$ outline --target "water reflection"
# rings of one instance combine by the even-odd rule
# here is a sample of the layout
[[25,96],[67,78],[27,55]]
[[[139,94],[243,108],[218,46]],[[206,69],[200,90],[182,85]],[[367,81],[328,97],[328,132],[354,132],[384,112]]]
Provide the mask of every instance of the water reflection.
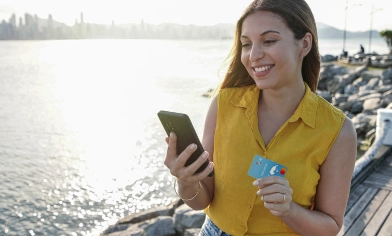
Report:
[[206,42],[199,44],[193,42],[85,40],[87,41],[12,42],[3,50],[0,80],[2,90],[0,94],[0,164],[0,197],[5,204],[0,204],[0,234],[17,235],[96,235],[108,225],[129,214],[160,205],[168,205],[175,197],[171,185],[173,180],[163,163],[165,150],[164,133],[156,114],[161,109],[188,113],[193,120],[195,127],[199,133],[209,101],[200,95],[212,87],[210,79],[215,77],[219,64],[226,55],[226,48],[221,46],[219,42]]

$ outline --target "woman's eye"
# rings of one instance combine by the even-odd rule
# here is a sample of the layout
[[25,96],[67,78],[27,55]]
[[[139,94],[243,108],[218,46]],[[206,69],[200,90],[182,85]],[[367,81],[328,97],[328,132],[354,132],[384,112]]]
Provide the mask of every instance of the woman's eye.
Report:
[[251,45],[248,43],[242,43],[242,47],[244,48],[245,47],[249,47]]
[[275,43],[277,40],[265,40],[263,43],[264,45],[269,46]]

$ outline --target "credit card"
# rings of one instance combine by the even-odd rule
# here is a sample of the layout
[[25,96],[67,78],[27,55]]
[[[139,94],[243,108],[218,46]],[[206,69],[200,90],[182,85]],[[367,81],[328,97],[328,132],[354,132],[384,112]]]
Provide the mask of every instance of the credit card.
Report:
[[257,179],[266,177],[271,176],[277,176],[284,177],[288,169],[288,168],[280,164],[265,158],[259,155],[255,155],[254,159],[252,163],[248,172],[248,175]]

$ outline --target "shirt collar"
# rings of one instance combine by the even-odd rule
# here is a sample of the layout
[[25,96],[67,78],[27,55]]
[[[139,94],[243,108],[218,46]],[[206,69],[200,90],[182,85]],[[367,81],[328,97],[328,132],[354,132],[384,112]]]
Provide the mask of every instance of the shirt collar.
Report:
[[294,122],[301,118],[304,123],[312,128],[315,128],[316,122],[316,117],[318,106],[318,99],[316,94],[314,94],[306,83],[304,83],[306,88],[306,90],[304,96],[301,101],[298,107],[294,113],[289,119],[288,122]]
[[[288,120],[288,122],[295,122],[300,118],[304,123],[312,128],[315,128],[317,110],[318,106],[318,100],[317,95],[312,92],[309,87],[305,82],[305,89],[306,87],[305,93],[299,105],[294,113]],[[233,99],[232,103],[234,106],[243,107],[252,111],[254,110],[256,113],[258,102],[258,98],[260,93],[260,89],[255,85],[244,87],[244,92],[238,97]]]

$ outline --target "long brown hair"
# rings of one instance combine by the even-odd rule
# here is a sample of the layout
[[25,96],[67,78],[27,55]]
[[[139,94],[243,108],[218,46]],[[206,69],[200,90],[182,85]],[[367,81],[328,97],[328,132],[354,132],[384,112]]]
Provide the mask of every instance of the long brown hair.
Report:
[[316,24],[311,10],[307,3],[303,0],[255,0],[248,6],[236,24],[235,36],[232,48],[230,53],[226,60],[229,64],[227,72],[221,85],[220,84],[220,89],[231,87],[239,87],[253,84],[255,83],[241,62],[241,53],[242,49],[240,39],[242,32],[242,26],[243,22],[247,16],[257,11],[269,11],[279,15],[286,25],[293,31],[295,39],[299,40],[303,38],[308,31],[312,36],[312,47],[309,53],[304,57],[301,71],[302,71],[303,80],[307,83],[313,92],[315,92],[317,88],[320,69],[320,56],[318,48],[318,38]]

